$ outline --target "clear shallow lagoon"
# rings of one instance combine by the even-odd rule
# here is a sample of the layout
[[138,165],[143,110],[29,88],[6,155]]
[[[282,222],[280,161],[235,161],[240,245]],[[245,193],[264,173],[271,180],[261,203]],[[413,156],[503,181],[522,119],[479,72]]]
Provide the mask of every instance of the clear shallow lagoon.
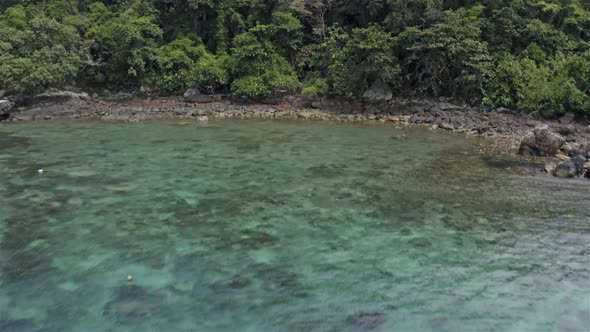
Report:
[[590,326],[590,185],[582,180],[563,181],[523,171],[517,163],[472,152],[478,142],[460,136],[375,125],[346,125],[306,122],[222,121],[203,126],[168,123],[117,124],[78,122],[42,122],[0,126],[0,331],[363,331],[586,331]]

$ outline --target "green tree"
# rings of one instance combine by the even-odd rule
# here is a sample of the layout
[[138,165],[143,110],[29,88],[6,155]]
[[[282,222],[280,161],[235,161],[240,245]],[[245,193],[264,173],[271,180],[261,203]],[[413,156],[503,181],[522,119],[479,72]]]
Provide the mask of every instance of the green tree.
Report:
[[207,86],[214,90],[228,83],[228,74],[223,62],[213,55],[208,52],[202,43],[198,38],[193,39],[184,37],[176,39],[170,43],[162,46],[156,51],[154,62],[154,67],[148,79],[149,84],[166,92],[181,92],[187,89],[196,87],[204,90]]
[[179,93],[188,88],[198,88],[204,91],[230,90],[237,94],[272,95],[280,91],[309,93],[360,96],[375,82],[382,81],[398,92],[414,90],[430,96],[449,96],[471,101],[511,107],[524,112],[558,112],[572,111],[588,114],[590,51],[590,1],[583,0],[283,0],[0,0],[0,89],[29,94],[53,88],[62,88],[76,84],[82,88],[135,89],[145,85],[163,93]]
[[328,68],[328,77],[334,93],[345,94],[362,95],[373,82],[380,81],[393,87],[398,87],[401,81],[400,70],[397,58],[394,53],[394,38],[377,25],[372,25],[367,28],[356,28],[349,34],[341,30],[332,31],[329,42],[329,49],[332,56],[332,62]]
[[112,10],[99,2],[92,3],[89,7],[89,13],[90,27],[86,35],[92,42],[93,47],[92,52],[96,66],[87,68],[86,75],[90,76],[91,83],[97,84],[104,83],[124,88],[140,85],[147,73],[148,65],[155,60],[159,42],[162,36],[162,30],[157,23],[158,13],[147,0],[131,0]]
[[401,32],[406,28],[411,27],[421,27],[429,24],[432,22],[439,16],[442,9],[442,1],[436,0],[387,0],[388,6],[389,8],[388,13],[384,20],[384,26],[390,31],[397,34]]
[[235,94],[244,94],[252,96],[266,95],[270,95],[280,90],[284,90],[294,92],[299,86],[299,82],[295,74],[294,68],[289,64],[287,60],[277,53],[276,48],[271,42],[262,38],[258,37],[266,34],[266,30],[270,28],[264,25],[255,27],[251,31],[238,35],[235,40],[235,46],[232,50],[232,72],[234,79],[232,89]]
[[24,7],[16,6],[6,10],[0,19],[0,89],[16,92],[35,93],[50,88],[62,88],[67,85],[73,84],[81,63],[79,35],[75,27],[63,24],[38,12],[34,15]]
[[437,96],[443,95],[479,98],[485,81],[492,75],[492,60],[486,43],[481,40],[481,33],[480,22],[467,16],[464,11],[444,11],[440,19],[429,28],[422,30],[415,28],[407,28],[398,38],[401,49],[408,51],[403,52],[411,82],[419,91]]
[[508,106],[529,113],[536,112],[560,114],[567,111],[584,112],[590,108],[590,93],[588,81],[590,77],[590,54],[585,54],[569,59],[562,54],[552,57],[547,55],[540,61],[527,57],[527,52],[518,57],[508,56],[502,59],[498,65],[496,76],[486,85],[484,103],[494,106]]

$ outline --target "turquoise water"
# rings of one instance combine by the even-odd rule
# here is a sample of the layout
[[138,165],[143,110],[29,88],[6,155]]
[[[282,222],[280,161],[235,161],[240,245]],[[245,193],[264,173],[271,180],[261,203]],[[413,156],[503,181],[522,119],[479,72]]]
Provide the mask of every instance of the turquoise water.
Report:
[[528,171],[518,161],[497,159],[474,151],[481,142],[460,136],[375,125],[344,125],[307,122],[222,121],[201,125],[180,126],[172,122],[129,124],[74,122],[42,122],[0,126],[0,331],[564,331],[585,331],[590,325],[590,189],[583,180],[560,181]]

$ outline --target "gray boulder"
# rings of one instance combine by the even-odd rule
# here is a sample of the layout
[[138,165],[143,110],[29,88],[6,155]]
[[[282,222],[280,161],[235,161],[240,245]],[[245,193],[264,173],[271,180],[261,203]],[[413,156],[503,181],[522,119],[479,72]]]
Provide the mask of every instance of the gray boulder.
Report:
[[553,156],[558,153],[565,142],[565,140],[562,136],[551,131],[548,125],[540,125],[536,127],[525,136],[520,145],[519,154],[526,156]]
[[7,117],[11,110],[14,108],[15,104],[12,102],[8,100],[2,100],[4,99],[0,100],[0,119],[3,118]]
[[184,93],[183,98],[184,98],[186,102],[195,103],[210,103],[214,101],[213,97],[208,95],[202,94],[200,90],[196,88],[192,88],[194,89],[189,89]]
[[569,160],[559,163],[553,172],[554,176],[561,178],[571,178],[576,176],[577,170],[575,164],[570,160]]
[[574,122],[575,118],[574,114],[572,113],[566,113],[566,114],[561,117],[560,117],[558,121],[563,124],[570,124]]
[[584,173],[584,169],[585,159],[581,156],[578,156],[562,162],[558,164],[553,173],[556,177],[565,178],[570,178],[578,176],[582,176]]
[[390,101],[393,97],[393,93],[390,87],[386,84],[381,81],[375,81],[368,90],[364,91],[363,98],[378,101]]
[[576,167],[576,171],[577,171],[576,175],[578,176],[582,176],[584,174],[584,170],[586,159],[586,158],[580,155],[578,155],[570,159],[574,164]]

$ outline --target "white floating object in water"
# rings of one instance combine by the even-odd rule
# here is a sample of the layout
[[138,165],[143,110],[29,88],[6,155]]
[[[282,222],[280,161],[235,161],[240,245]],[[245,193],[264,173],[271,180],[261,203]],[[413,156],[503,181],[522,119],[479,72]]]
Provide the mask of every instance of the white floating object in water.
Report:
[[38,172],[38,174],[43,174],[44,170],[43,169],[39,169]]
[[133,279],[132,275],[128,275],[127,279],[130,283]]

